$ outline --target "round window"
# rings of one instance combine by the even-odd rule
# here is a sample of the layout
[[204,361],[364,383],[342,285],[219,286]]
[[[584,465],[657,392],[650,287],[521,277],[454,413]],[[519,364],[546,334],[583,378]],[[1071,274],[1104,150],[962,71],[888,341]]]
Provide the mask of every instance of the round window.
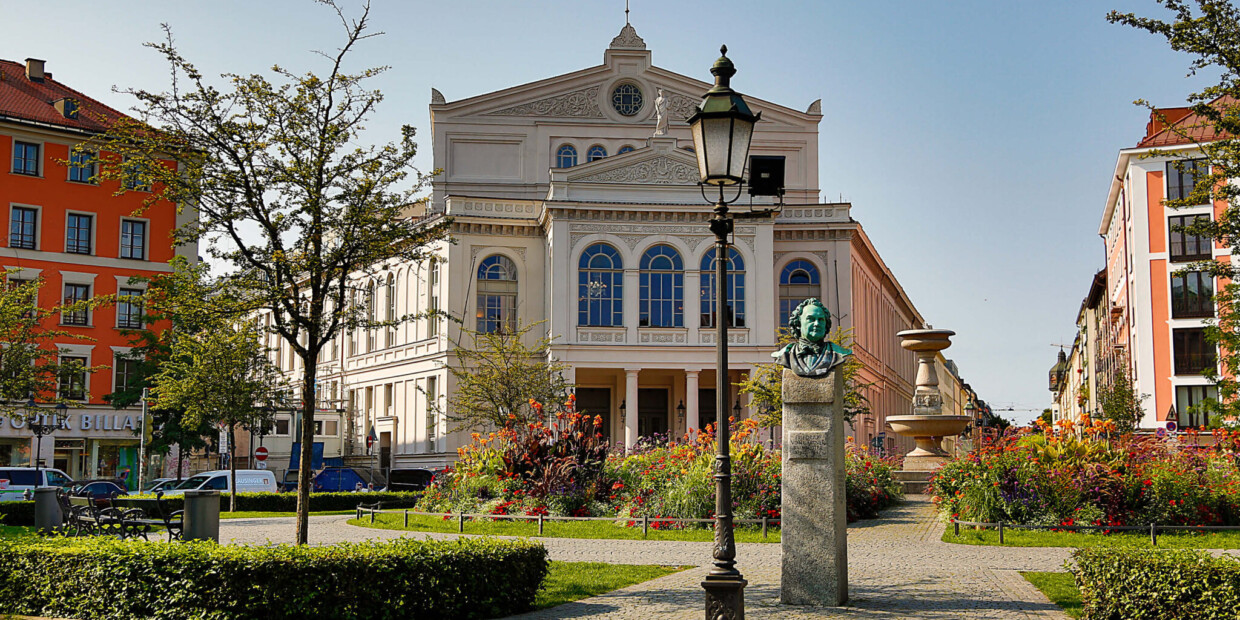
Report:
[[612,96],[612,104],[614,109],[623,116],[634,116],[641,110],[643,102],[643,96],[641,90],[636,85],[627,83],[618,85],[613,91]]

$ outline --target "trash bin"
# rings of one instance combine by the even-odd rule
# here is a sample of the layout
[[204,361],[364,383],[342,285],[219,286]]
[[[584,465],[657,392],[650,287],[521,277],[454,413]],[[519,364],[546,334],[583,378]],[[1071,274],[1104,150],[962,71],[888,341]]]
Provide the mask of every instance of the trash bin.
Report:
[[209,540],[219,543],[220,492],[216,490],[191,490],[184,493],[183,531],[182,540]]
[[44,534],[51,533],[58,530],[63,523],[63,515],[57,495],[60,489],[56,487],[41,487],[34,490],[35,511],[34,518],[34,524],[37,531]]

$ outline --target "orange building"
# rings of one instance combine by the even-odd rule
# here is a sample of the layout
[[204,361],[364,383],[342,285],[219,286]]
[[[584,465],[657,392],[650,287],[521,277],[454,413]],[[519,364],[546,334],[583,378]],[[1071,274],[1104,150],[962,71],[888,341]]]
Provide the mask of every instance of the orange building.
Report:
[[[92,166],[72,166],[72,148],[124,115],[54,79],[42,60],[29,59],[23,64],[0,59],[0,159],[8,169],[0,171],[0,218],[6,232],[0,244],[0,261],[11,279],[44,278],[38,302],[48,307],[62,301],[118,294],[120,302],[87,312],[60,314],[59,328],[91,339],[57,342],[62,358],[79,358],[89,367],[106,367],[84,376],[62,381],[60,395],[78,403],[59,422],[61,428],[41,441],[40,460],[77,478],[114,477],[129,469],[136,473],[140,411],[114,409],[102,399],[129,378],[133,365],[116,361],[132,344],[124,330],[143,328],[141,304],[124,302],[125,295],[141,295],[143,285],[129,282],[130,278],[170,271],[169,261],[178,253],[196,261],[197,246],[173,247],[171,232],[193,215],[179,214],[171,203],[161,202],[137,213],[148,192],[139,188],[117,195],[117,182],[94,182]],[[29,465],[36,444],[22,419],[0,420],[0,465]]]
[[1223,200],[1176,209],[1165,206],[1164,200],[1188,197],[1198,177],[1209,171],[1195,144],[1216,139],[1211,126],[1187,108],[1170,108],[1153,111],[1143,139],[1134,147],[1120,151],[1099,231],[1105,242],[1107,255],[1106,297],[1110,344],[1124,354],[1138,393],[1147,396],[1140,428],[1155,428],[1173,420],[1181,427],[1203,427],[1209,423],[1209,415],[1197,406],[1204,399],[1217,399],[1217,390],[1203,373],[1208,368],[1219,372],[1214,345],[1205,340],[1205,323],[1216,315],[1212,297],[1219,283],[1207,273],[1192,271],[1176,275],[1195,261],[1210,260],[1230,261],[1230,248],[1176,229],[1201,218],[1217,218],[1227,206]]

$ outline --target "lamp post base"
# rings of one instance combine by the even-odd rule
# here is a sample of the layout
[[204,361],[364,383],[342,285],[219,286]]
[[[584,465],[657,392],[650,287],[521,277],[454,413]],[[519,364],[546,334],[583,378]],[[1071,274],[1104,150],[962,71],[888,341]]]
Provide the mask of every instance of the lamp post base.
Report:
[[708,575],[701,585],[705,591],[705,620],[744,620],[745,616],[744,607],[744,589],[748,582],[739,576],[713,577]]

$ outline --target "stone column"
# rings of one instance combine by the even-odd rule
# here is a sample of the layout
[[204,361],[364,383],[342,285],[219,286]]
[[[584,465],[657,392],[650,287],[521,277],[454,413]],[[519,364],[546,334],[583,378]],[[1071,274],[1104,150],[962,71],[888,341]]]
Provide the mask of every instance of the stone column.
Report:
[[626,369],[625,414],[625,444],[626,450],[631,449],[636,443],[638,436],[638,377],[640,369]]
[[686,391],[685,395],[686,413],[686,433],[690,430],[700,430],[699,409],[699,370],[685,370]]
[[821,378],[804,378],[784,369],[782,381],[783,416],[782,485],[782,540],[781,603],[796,605],[843,605],[848,599],[847,579],[846,502],[844,440],[847,430],[843,415],[843,375],[837,371]]

